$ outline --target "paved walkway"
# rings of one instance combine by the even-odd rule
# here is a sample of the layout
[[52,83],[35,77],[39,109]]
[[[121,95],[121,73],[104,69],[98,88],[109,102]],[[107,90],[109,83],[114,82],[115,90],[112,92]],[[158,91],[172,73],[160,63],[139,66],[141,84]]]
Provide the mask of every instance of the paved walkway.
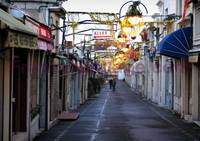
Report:
[[108,85],[103,88],[101,92],[96,99],[90,100],[84,105],[80,108],[80,116],[77,121],[69,122],[61,122],[57,125],[47,132],[45,132],[35,139],[35,141],[200,141],[200,128],[194,124],[187,123],[173,115],[167,110],[155,106],[147,101],[143,100],[140,96],[134,94],[126,84],[122,81],[118,81],[116,86],[116,90],[117,91],[113,92],[109,89]]

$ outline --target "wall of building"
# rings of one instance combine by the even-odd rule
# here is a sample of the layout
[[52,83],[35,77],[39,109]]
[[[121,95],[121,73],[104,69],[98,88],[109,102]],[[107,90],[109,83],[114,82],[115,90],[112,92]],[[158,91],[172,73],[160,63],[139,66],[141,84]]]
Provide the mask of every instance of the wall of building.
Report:
[[153,61],[152,60],[148,58],[147,63],[147,67],[146,65],[147,68],[148,82],[147,81],[148,85],[147,90],[148,88],[147,93],[147,98],[148,100],[152,99],[152,96],[153,92],[152,94],[153,90],[153,69],[152,71],[153,65]]
[[180,74],[181,68],[181,64],[180,60],[174,60],[174,77],[175,75],[174,82],[174,98],[173,102],[174,100],[173,105],[174,105],[173,110],[178,113],[180,114],[181,112],[181,72]]
[[199,27],[200,19],[200,9],[199,11],[200,5],[198,5],[196,6],[195,4],[193,12],[194,14],[194,26],[193,30],[194,28],[193,32],[194,30],[193,38],[194,44],[193,42],[194,47],[198,47],[199,49],[200,41],[200,28],[197,27]]
[[48,81],[48,71],[49,73],[48,64],[48,57],[46,53],[47,52],[41,51],[39,56],[40,64],[39,62],[40,68],[39,66],[40,70],[40,74],[39,77],[40,81],[39,92],[40,90],[39,98],[40,112],[39,116],[40,114],[40,120],[39,124],[40,130],[48,129],[47,128],[47,101],[48,87],[47,89]]
[[[198,62],[192,64],[192,97],[193,100],[192,101],[193,105],[192,110],[192,119],[195,121],[200,121],[200,69],[199,60],[198,58]],[[199,58],[200,40],[200,31],[199,27],[200,19],[200,12],[199,7],[200,9],[200,3],[196,3],[198,4],[194,4],[193,11],[194,18],[193,29],[193,48],[190,50],[196,50],[196,54],[198,57]]]
[[9,117],[11,116],[9,111],[10,111],[10,103],[11,95],[10,97],[11,89],[11,84],[10,80],[11,80],[10,76],[11,68],[10,68],[12,60],[11,62],[11,51],[9,50],[8,49],[5,53],[5,57],[4,64],[3,69],[4,67],[4,79],[3,77],[4,82],[3,87],[4,85],[3,90],[3,95],[4,93],[3,98],[4,104],[3,109],[4,113],[3,111],[3,141],[10,141],[11,139],[10,140],[10,135],[12,132],[10,128],[10,121]]
[[[1,29],[5,28],[5,24],[4,23],[0,21],[0,51],[1,49],[0,56],[0,94],[0,129],[0,140],[5,141],[9,141],[10,139],[10,133],[9,122],[10,112],[7,111],[10,111],[10,94],[11,90],[10,85],[10,73],[11,67],[10,69],[11,63],[11,51],[9,50],[2,51],[3,47],[4,49],[4,45],[3,41],[5,40],[5,32],[1,31]],[[6,4],[4,0],[3,0],[1,1],[0,2],[0,6],[4,5],[3,7],[0,7],[1,8],[5,10],[8,8],[4,7],[5,5]]]
[[15,5],[20,9],[21,9],[25,12],[30,16],[33,17],[33,18],[41,23],[46,24],[44,25],[49,25],[49,20],[50,16],[49,14],[49,10],[48,8],[56,4],[57,3],[51,3],[51,1],[52,0],[48,0],[50,1],[50,3],[43,3],[43,1],[37,2],[26,2],[28,1],[23,2],[23,0],[19,2],[17,2],[14,0],[13,1],[13,5]]
[[59,113],[61,108],[59,94],[59,59],[57,58],[53,58],[52,62],[51,73],[50,88],[51,86],[50,92],[51,90],[50,102],[51,100],[50,109],[50,121],[54,121],[60,113]]
[[159,99],[159,93],[160,95],[159,90],[159,71],[157,67],[156,61],[153,61],[153,69],[152,67],[153,75],[153,80],[152,84],[153,82],[152,86],[153,84],[152,96],[152,100],[154,103],[158,103]]
[[[3,121],[3,63],[4,53],[0,53],[0,69],[1,67],[0,72],[0,114],[1,112],[0,117],[0,140],[4,140],[2,139],[3,135],[3,125],[2,127]],[[2,48],[2,35],[0,32],[0,51]]]
[[192,78],[193,82],[194,82],[192,86],[193,106],[192,113],[193,117],[192,117],[194,121],[199,121],[200,119],[200,95],[199,93],[200,89],[199,85],[200,87],[200,65],[198,64],[193,64],[192,69]]
[[[50,24],[52,25],[50,25],[52,29],[57,28],[55,27],[60,27],[60,17],[55,13],[51,12],[49,16],[49,20],[51,21]],[[59,30],[53,30],[52,33],[54,39],[53,43],[54,41],[54,46],[59,46]]]
[[165,12],[165,14],[175,14],[176,12],[176,0],[164,0],[164,9],[163,9]]
[[[38,111],[37,115],[32,118],[33,111],[34,111],[39,108],[41,108],[40,101],[40,88],[39,90],[40,82],[40,52],[38,51],[31,51],[31,60],[30,69],[31,67],[30,76],[30,92],[31,114],[30,133],[30,137],[31,141],[39,132],[40,134],[39,120],[40,122],[40,112]],[[45,99],[45,97],[41,98],[44,99]]]

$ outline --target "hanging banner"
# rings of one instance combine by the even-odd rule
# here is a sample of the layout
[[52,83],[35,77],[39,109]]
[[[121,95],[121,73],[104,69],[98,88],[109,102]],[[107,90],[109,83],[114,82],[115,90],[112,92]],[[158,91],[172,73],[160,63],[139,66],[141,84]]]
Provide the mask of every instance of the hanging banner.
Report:
[[180,24],[184,22],[188,8],[189,4],[188,6],[188,0],[184,0],[184,7],[181,19],[178,21],[178,24]]
[[184,19],[186,15],[186,13],[188,6],[188,0],[185,0],[184,2],[184,6],[182,18]]

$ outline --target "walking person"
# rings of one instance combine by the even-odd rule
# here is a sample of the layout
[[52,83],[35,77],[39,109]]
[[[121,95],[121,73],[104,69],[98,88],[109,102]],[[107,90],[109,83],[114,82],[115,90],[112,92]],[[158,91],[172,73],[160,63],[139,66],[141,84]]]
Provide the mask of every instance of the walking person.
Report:
[[114,93],[116,86],[116,79],[115,77],[112,81],[112,85],[113,91]]
[[111,79],[109,79],[109,84],[111,90],[112,88],[112,84],[113,80]]

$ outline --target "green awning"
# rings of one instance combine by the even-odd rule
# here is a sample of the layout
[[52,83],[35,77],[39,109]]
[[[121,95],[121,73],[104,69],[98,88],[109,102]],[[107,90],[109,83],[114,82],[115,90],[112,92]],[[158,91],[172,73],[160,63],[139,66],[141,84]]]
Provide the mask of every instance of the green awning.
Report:
[[0,20],[4,23],[9,26],[9,28],[13,30],[22,32],[28,34],[37,36],[36,35],[38,34],[28,26],[24,24],[8,13],[6,12],[1,9],[0,10]]

